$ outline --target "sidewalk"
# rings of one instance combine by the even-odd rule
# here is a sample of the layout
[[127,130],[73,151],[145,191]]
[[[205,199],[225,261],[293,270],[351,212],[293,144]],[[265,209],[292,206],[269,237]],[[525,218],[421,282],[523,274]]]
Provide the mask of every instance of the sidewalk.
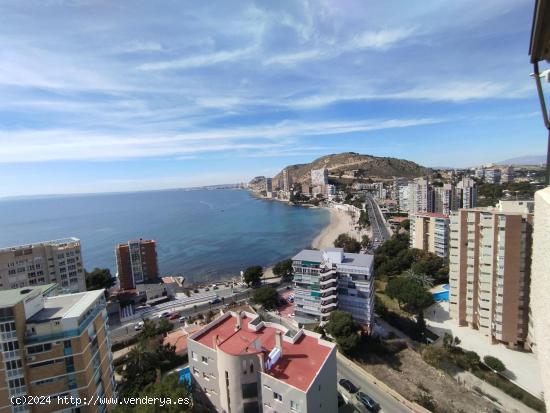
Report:
[[492,344],[489,339],[479,332],[468,327],[459,327],[455,320],[449,318],[448,302],[441,302],[433,305],[425,311],[425,318],[428,329],[441,336],[446,332],[460,338],[461,342],[460,347],[466,350],[475,351],[483,359],[484,356],[490,355],[499,358],[505,365],[507,369],[503,374],[512,382],[535,396],[540,398],[543,391],[539,364],[537,358],[533,353],[509,349],[505,346],[501,344]]
[[453,377],[458,381],[458,383],[463,385],[470,390],[475,391],[474,387],[478,388],[485,394],[491,396],[490,398],[496,399],[496,403],[500,405],[505,412],[514,413],[536,413],[538,412],[530,408],[518,400],[508,395],[499,389],[496,388],[468,372],[460,372]]

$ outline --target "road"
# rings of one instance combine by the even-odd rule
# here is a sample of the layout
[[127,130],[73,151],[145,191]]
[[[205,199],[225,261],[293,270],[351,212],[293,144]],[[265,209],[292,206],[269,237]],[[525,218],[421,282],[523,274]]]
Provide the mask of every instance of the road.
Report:
[[375,249],[385,241],[391,238],[391,233],[386,226],[386,222],[376,202],[371,195],[366,195],[366,206],[373,233],[373,248]]
[[[345,378],[349,380],[357,386],[363,392],[367,394],[381,406],[381,412],[386,413],[411,413],[411,410],[404,406],[397,400],[385,392],[377,386],[368,381],[365,375],[362,374],[358,371],[359,367],[353,368],[340,358],[337,358],[337,370],[338,380]],[[350,400],[359,412],[366,412],[367,410],[361,406],[360,406],[354,395]]]

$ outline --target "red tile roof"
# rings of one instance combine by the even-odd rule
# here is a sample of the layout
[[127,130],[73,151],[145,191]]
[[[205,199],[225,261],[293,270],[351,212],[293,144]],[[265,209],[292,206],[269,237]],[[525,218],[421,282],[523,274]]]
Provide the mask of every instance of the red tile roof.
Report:
[[[320,344],[317,338],[303,334],[294,344],[282,340],[283,355],[271,369],[265,373],[277,379],[303,391],[308,389],[331,352],[333,347]],[[248,324],[252,319],[244,316],[242,320],[241,329],[235,332],[238,317],[232,315],[208,330],[204,331],[194,339],[207,347],[214,348],[214,341],[217,336],[218,349],[232,355],[263,353],[267,356],[275,346],[275,333],[280,330],[284,336],[285,331],[282,326],[278,329],[272,326],[265,326],[261,328],[257,332],[251,329]]]

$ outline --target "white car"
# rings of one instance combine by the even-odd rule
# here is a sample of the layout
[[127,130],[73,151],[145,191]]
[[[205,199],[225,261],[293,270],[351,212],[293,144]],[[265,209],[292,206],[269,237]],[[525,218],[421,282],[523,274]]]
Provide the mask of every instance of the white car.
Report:
[[139,322],[134,325],[135,331],[140,331],[144,326],[144,322],[142,321]]

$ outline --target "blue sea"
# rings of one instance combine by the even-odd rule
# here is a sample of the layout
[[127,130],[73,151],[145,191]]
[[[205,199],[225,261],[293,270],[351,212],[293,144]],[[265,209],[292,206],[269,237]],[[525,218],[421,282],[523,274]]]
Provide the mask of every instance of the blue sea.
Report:
[[178,190],[126,193],[0,200],[0,248],[5,247],[73,236],[81,239],[84,265],[89,271],[95,267],[110,268],[114,276],[116,267],[114,249],[117,243],[139,238],[156,240],[158,259],[161,274],[183,275],[190,281],[198,282],[238,275],[241,270],[252,265],[266,266],[291,256],[301,249],[309,246],[314,238],[330,222],[327,210],[295,207],[278,202],[255,199],[247,190]]

